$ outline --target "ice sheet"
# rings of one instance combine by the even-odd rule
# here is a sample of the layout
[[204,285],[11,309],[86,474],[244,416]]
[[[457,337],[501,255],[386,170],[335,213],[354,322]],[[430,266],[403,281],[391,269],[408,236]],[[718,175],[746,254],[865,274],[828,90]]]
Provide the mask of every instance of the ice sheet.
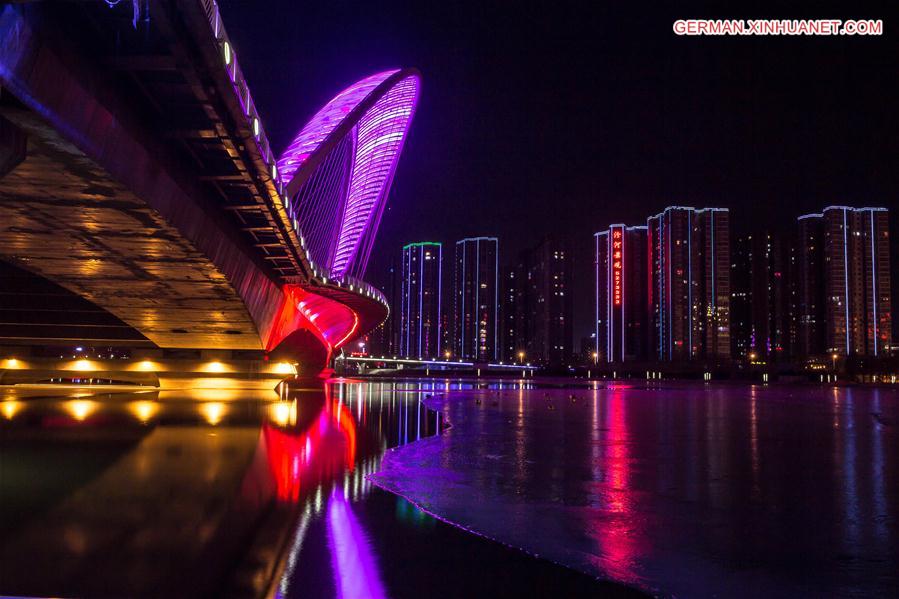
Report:
[[888,594],[899,588],[897,509],[899,505],[899,399],[895,390],[788,386],[781,387],[695,384],[640,387],[621,385],[591,390],[543,389],[454,391],[427,400],[452,425],[444,434],[389,451],[372,482],[407,498],[434,515],[475,532],[584,571],[659,594],[685,596],[792,596],[811,593]]

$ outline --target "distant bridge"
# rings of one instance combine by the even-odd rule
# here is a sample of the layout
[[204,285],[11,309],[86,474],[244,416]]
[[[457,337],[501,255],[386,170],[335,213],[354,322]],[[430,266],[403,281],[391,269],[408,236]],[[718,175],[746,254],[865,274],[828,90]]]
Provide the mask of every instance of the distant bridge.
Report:
[[487,372],[491,371],[514,372],[533,375],[540,367],[528,363],[524,364],[482,363],[460,360],[423,359],[380,356],[341,356],[338,362],[365,366],[371,368],[393,368],[397,369],[404,368],[412,368],[420,370],[471,370]]
[[[79,295],[139,332],[145,347],[250,350],[290,354],[308,371],[323,367],[337,350],[381,323],[389,311],[382,293],[361,280],[418,97],[421,76],[414,69],[378,72],[346,89],[314,116],[281,158],[275,156],[215,2],[209,0],[98,2],[20,3],[0,7],[0,258]],[[7,315],[0,324],[2,343],[47,343],[28,319],[32,306],[0,305]],[[124,344],[97,326],[89,338],[65,336],[58,340]],[[63,319],[63,308],[44,304],[40,309]]]

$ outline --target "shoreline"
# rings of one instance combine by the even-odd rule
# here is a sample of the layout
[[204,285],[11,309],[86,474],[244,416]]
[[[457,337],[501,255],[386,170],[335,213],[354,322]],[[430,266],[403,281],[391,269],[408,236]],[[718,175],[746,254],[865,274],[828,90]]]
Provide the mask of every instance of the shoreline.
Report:
[[[588,578],[602,588],[596,589],[615,597],[653,597],[664,596],[608,578],[603,578],[568,565],[523,547],[516,546],[483,532],[454,521],[425,506],[408,494],[401,491],[396,487],[379,478],[385,461],[394,453],[430,441],[437,441],[455,426],[444,413],[446,428],[436,436],[419,439],[407,444],[388,449],[382,458],[381,467],[378,471],[366,476],[367,480],[376,487],[408,502],[424,513],[447,526],[487,542],[521,554],[525,558],[535,560],[557,568]],[[427,409],[437,412],[441,410],[445,402],[450,400],[449,395],[463,393],[465,390],[429,394],[421,400]]]

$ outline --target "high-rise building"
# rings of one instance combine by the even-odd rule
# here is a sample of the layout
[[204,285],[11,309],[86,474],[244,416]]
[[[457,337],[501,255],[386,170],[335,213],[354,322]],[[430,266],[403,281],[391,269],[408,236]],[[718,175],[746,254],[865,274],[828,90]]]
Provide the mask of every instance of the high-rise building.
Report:
[[695,211],[694,234],[699,242],[693,245],[694,254],[693,261],[701,267],[694,272],[699,301],[694,301],[693,307],[694,339],[698,337],[699,343],[694,343],[693,354],[698,358],[721,360],[730,359],[730,210],[718,208],[707,208]]
[[732,246],[731,260],[731,354],[734,359],[743,360],[747,359],[752,352],[753,341],[752,310],[752,235],[742,235],[734,238]]
[[827,352],[843,355],[856,355],[877,356],[886,353],[891,345],[891,302],[888,210],[884,208],[853,208],[845,206],[831,206],[824,209],[822,216],[823,240],[823,297]]
[[791,252],[789,247],[781,237],[766,232],[743,236],[735,239],[733,251],[731,321],[732,356],[737,359],[753,358],[773,362],[785,360],[791,356],[792,302],[790,267]]
[[500,360],[508,362],[519,362],[519,355],[525,351],[524,343],[521,338],[519,320],[523,311],[519,309],[523,294],[520,289],[521,271],[518,264],[501,269],[500,298]]
[[406,357],[427,358],[435,358],[440,355],[442,344],[441,328],[442,324],[442,244],[435,242],[408,243],[402,250],[402,291],[400,305],[400,317],[399,354]]
[[498,360],[498,339],[499,326],[498,311],[499,298],[498,263],[498,239],[494,237],[466,238],[457,242],[455,248],[454,324],[455,334],[455,353],[459,358],[484,362]]
[[730,255],[729,210],[721,208],[668,207],[663,212],[647,219],[650,274],[650,293],[651,343],[655,357],[663,362],[699,359],[720,360],[730,358]]
[[797,255],[797,278],[796,282],[797,296],[798,333],[797,354],[804,357],[822,355],[827,351],[826,332],[824,278],[824,221],[823,214],[806,214],[798,218]]
[[622,224],[616,224],[594,235],[595,300],[596,342],[597,361],[614,362],[629,360],[645,360],[648,356],[649,335],[647,289],[648,285],[647,226],[628,227]]
[[534,247],[520,253],[518,264],[508,275],[508,286],[511,293],[514,281],[515,298],[504,294],[502,312],[506,313],[506,302],[513,304],[516,315],[514,323],[509,319],[510,329],[514,329],[514,339],[503,358],[515,362],[523,351],[528,362],[557,366],[566,365],[573,353],[572,344],[573,328],[571,282],[571,254],[565,242],[553,236],[547,236]]

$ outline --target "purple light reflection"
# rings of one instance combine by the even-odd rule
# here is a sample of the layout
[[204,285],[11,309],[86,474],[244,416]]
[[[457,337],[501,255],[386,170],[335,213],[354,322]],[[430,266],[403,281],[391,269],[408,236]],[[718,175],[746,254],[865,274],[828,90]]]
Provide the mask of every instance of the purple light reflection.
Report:
[[343,493],[335,489],[328,502],[327,522],[328,526],[328,542],[333,570],[339,598],[348,599],[360,598],[379,599],[387,597],[374,556],[364,532]]

